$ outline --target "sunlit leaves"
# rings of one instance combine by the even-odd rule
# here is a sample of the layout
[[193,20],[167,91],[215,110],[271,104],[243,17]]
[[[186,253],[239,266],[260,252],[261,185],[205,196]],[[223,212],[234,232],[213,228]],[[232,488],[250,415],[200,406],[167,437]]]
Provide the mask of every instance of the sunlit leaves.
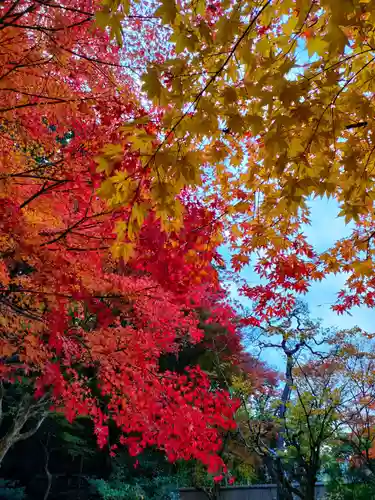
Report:
[[[269,259],[284,258],[279,252],[292,252],[301,224],[309,221],[308,201],[316,197],[334,198],[340,205],[339,216],[357,228],[350,241],[353,251],[353,262],[373,262],[373,236],[367,248],[360,251],[355,245],[357,233],[367,237],[372,230],[362,222],[374,212],[373,96],[374,86],[373,55],[373,30],[375,11],[371,2],[352,1],[334,2],[287,1],[279,2],[222,2],[213,4],[188,0],[182,4],[165,1],[155,4],[153,14],[168,31],[173,50],[169,57],[150,63],[142,79],[142,90],[153,104],[165,108],[158,122],[158,131],[154,136],[135,123],[133,129],[126,124],[130,149],[139,155],[139,164],[131,179],[117,182],[103,180],[102,196],[123,206],[134,201],[147,202],[147,211],[156,213],[166,229],[173,220],[176,228],[180,226],[175,201],[181,191],[202,186],[207,193],[205,200],[220,198],[228,241],[236,254],[235,267],[239,270],[253,253],[267,249]],[[300,282],[295,292],[306,291],[309,280],[320,279],[324,272],[350,271],[352,279],[348,286],[353,286],[357,279],[370,281],[370,270],[346,261],[334,247],[321,256],[307,257],[314,268]],[[124,14],[124,6],[119,1],[107,1],[98,24],[110,23],[104,15]],[[104,155],[98,169],[111,179],[112,171]],[[254,232],[252,224],[241,226],[244,221],[257,221],[263,232]],[[135,226],[129,230],[133,237],[139,229]],[[130,9],[140,7],[138,3],[131,2]],[[291,286],[288,280],[279,286]],[[196,155],[187,161],[186,154]]]
[[160,7],[156,10],[155,15],[156,16],[161,18],[164,24],[173,24],[176,18],[177,12],[177,6],[175,0],[162,0],[162,3]]
[[150,99],[159,99],[162,91],[162,86],[160,82],[160,78],[158,73],[155,68],[150,68],[147,73],[143,77],[143,89],[148,95]]
[[318,37],[314,37],[308,39],[306,44],[308,53],[310,57],[316,54],[316,55],[321,57],[325,55],[324,54],[328,46],[327,42]]

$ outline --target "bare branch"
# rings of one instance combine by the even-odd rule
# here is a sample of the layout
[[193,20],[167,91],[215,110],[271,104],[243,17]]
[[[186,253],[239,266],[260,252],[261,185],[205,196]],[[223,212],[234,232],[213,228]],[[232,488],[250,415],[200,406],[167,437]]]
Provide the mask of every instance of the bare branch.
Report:
[[19,441],[27,439],[36,433],[39,429],[46,418],[48,414],[49,413],[44,413],[39,419],[34,427],[28,431],[21,433],[18,434],[16,441]]

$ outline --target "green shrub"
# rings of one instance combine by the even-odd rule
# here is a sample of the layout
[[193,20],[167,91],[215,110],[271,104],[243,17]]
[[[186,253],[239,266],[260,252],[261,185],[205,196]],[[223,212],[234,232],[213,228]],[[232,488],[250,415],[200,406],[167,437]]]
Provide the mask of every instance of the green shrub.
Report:
[[0,498],[6,500],[23,500],[27,498],[24,487],[17,486],[17,482],[3,479],[0,478]]

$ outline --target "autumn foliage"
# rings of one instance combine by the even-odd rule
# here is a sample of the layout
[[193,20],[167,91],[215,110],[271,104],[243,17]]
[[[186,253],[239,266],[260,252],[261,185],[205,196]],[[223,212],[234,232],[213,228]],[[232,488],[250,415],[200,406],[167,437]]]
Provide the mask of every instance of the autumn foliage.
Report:
[[[347,272],[346,285],[333,309],[340,314],[358,305],[375,305],[374,254],[374,226],[373,47],[374,3],[361,0],[336,2],[313,0],[248,1],[164,0],[85,0],[5,0],[0,7],[0,351],[2,380],[9,382],[28,377],[37,398],[49,396],[52,407],[73,420],[77,415],[91,415],[100,446],[118,446],[110,441],[108,422],[115,422],[121,432],[120,440],[135,455],[150,444],[164,450],[170,460],[197,458],[213,472],[223,466],[220,455],[222,433],[235,428],[234,414],[239,405],[226,389],[214,389],[209,374],[192,365],[182,373],[160,369],[160,359],[168,353],[177,356],[184,346],[207,341],[198,314],[209,311],[208,323],[218,324],[226,333],[209,347],[221,344],[227,360],[247,372],[249,383],[259,392],[259,381],[270,378],[264,367],[255,366],[243,353],[237,319],[219,277],[221,243],[230,247],[232,269],[236,274],[256,259],[255,270],[263,280],[259,286],[236,279],[241,294],[251,300],[252,308],[240,325],[261,327],[292,312],[297,296],[331,273]],[[302,228],[310,221],[309,201],[316,196],[334,197],[340,205],[340,215],[353,224],[352,234],[321,253],[309,242]],[[301,46],[307,60],[300,61]]]
[[[254,315],[247,319],[255,325],[262,324],[269,314],[284,315],[292,310],[295,294],[305,293],[313,282],[342,271],[347,274],[346,286],[339,293],[334,309],[339,314],[355,306],[374,306],[374,195],[373,174],[374,152],[372,115],[374,73],[373,44],[374,4],[361,0],[339,2],[299,0],[253,2],[190,0],[182,2],[163,0],[157,4],[138,2],[106,2],[101,11],[110,27],[117,16],[124,20],[129,13],[153,11],[155,16],[170,34],[171,54],[162,61],[151,61],[142,79],[142,89],[153,103],[163,110],[160,125],[162,133],[152,138],[128,124],[125,129],[133,148],[141,154],[138,172],[149,179],[142,194],[128,178],[105,194],[109,200],[121,199],[126,205],[134,192],[152,201],[148,209],[179,221],[178,193],[182,187],[202,186],[207,201],[219,196],[220,212],[232,254],[232,265],[237,272],[258,258],[256,270],[266,281],[261,286],[245,283],[241,292],[255,303]],[[339,216],[352,224],[352,234],[319,253],[306,239],[303,226],[310,221],[309,202],[315,197],[333,197],[339,204]],[[108,182],[116,181],[115,176],[108,175]]]
[[119,50],[106,33],[95,28],[93,15],[86,14],[96,6],[70,2],[57,5],[40,2],[4,2],[1,7],[2,39],[0,90],[1,124],[1,203],[0,242],[1,374],[4,381],[15,381],[26,376],[34,385],[36,398],[49,395],[52,407],[63,412],[69,420],[84,415],[92,416],[99,445],[115,449],[117,444],[109,442],[108,423],[113,420],[122,432],[120,440],[134,455],[152,444],[164,450],[170,460],[195,457],[205,463],[213,473],[222,465],[217,453],[221,445],[220,432],[234,427],[233,414],[237,405],[224,390],[211,391],[209,377],[197,367],[189,367],[184,374],[159,370],[159,357],[167,353],[177,354],[183,344],[201,342],[205,334],[199,327],[198,308],[210,309],[212,321],[221,322],[234,348],[233,355],[239,357],[241,349],[232,311],[227,308],[213,262],[220,259],[217,252],[219,223],[215,221],[215,205],[205,208],[197,199],[181,194],[180,203],[184,208],[183,230],[167,238],[157,219],[151,215],[144,220],[137,247],[126,253],[126,246],[113,248],[117,232],[129,222],[129,209],[125,206],[109,207],[99,197],[97,191],[107,167],[97,156],[104,150],[108,161],[115,161],[121,178],[134,170],[138,156],[123,144],[124,151],[117,146],[121,139],[119,129],[123,121],[142,118],[147,112],[138,102],[131,83],[122,67]]

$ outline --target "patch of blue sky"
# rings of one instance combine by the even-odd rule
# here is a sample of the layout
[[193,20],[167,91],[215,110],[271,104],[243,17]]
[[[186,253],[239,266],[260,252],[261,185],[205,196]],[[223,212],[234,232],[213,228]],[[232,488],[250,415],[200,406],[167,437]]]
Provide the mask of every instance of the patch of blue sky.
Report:
[[[365,307],[358,307],[351,309],[350,314],[338,315],[331,310],[331,306],[335,301],[337,292],[344,286],[346,278],[345,273],[341,273],[335,276],[332,275],[326,278],[319,283],[314,283],[307,294],[306,299],[309,304],[312,314],[322,318],[326,326],[335,326],[339,328],[350,328],[354,326],[358,326],[363,329],[370,332],[375,332],[375,313],[372,309]],[[321,252],[333,245],[335,241],[349,236],[353,228],[352,224],[345,224],[343,217],[338,217],[339,207],[336,200],[323,198],[315,200],[310,203],[311,209],[311,224],[304,227],[304,232],[317,251]]]

